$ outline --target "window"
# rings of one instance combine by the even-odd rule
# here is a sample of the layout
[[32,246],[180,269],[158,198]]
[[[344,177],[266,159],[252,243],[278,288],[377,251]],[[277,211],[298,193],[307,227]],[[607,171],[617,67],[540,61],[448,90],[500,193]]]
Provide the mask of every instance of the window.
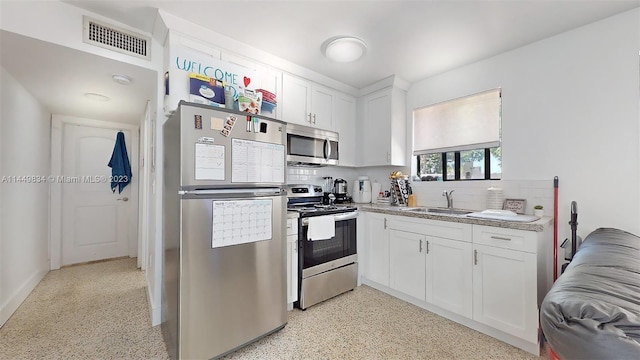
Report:
[[[422,181],[433,181],[442,180],[446,181],[459,180],[478,180],[501,179],[501,147],[495,147],[481,149],[453,152],[425,154],[417,156],[417,163],[418,175]],[[446,168],[446,172],[442,171]]]
[[413,110],[413,123],[414,145],[413,154],[417,156],[417,174],[423,181],[442,180],[461,180],[501,179],[501,148],[500,143],[501,123],[501,89],[494,89],[477,94]]

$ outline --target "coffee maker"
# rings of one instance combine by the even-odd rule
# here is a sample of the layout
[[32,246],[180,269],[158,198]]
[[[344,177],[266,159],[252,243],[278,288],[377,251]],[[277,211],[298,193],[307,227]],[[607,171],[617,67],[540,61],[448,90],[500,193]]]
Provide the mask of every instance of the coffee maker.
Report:
[[[323,178],[323,201],[324,205],[349,203],[352,202],[352,198],[348,193],[347,188],[348,183],[346,180],[339,178],[334,181],[333,177],[327,176]],[[331,194],[333,196],[333,200],[329,198]]]

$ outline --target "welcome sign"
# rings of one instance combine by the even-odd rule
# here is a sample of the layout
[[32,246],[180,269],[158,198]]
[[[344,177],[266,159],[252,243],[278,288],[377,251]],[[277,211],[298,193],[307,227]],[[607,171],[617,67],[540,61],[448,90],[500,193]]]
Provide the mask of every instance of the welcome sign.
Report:
[[193,73],[213,78],[220,81],[224,81],[227,88],[232,91],[233,98],[237,99],[239,93],[245,88],[250,89],[254,89],[261,84],[258,72],[236,64],[234,64],[214,58],[207,54],[182,46],[174,46],[170,48],[170,67],[168,71],[169,80],[165,82],[165,86],[169,88],[165,90],[165,113],[169,113],[176,109],[180,100],[188,100],[189,96],[189,74]]

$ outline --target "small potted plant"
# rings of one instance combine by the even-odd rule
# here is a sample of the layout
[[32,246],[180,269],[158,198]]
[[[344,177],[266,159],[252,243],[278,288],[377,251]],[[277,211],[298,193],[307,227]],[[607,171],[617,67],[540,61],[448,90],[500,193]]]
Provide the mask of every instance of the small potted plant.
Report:
[[545,216],[544,215],[543,205],[542,207],[542,205],[535,205],[534,208],[534,216],[541,217]]

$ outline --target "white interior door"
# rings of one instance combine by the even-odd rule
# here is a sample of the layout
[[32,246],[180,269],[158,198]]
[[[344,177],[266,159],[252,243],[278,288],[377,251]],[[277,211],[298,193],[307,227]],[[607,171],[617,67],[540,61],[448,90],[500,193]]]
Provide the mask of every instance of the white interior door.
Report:
[[[65,265],[124,256],[128,256],[131,232],[130,222],[137,222],[137,209],[130,208],[138,201],[132,201],[133,186],[137,186],[137,182],[132,182],[120,193],[111,191],[110,184],[111,169],[108,165],[115,143],[116,135],[119,130],[115,129],[65,124],[63,132],[62,175],[62,217],[62,254],[61,264]],[[138,136],[129,130],[123,130],[134,179],[137,175],[134,168],[135,160],[132,156],[132,136]]]

